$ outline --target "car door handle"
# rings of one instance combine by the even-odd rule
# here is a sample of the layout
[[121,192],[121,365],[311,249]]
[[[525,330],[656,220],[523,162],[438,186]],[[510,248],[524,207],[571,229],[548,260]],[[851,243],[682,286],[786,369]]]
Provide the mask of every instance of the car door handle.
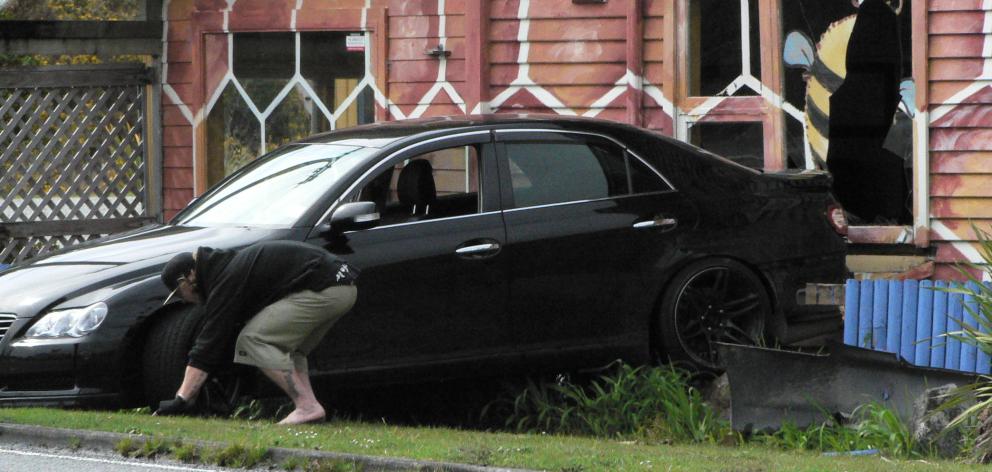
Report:
[[677,226],[678,222],[676,218],[669,218],[659,217],[655,219],[637,222],[633,224],[633,228],[638,229],[660,228],[671,229]]
[[477,257],[490,255],[494,255],[499,251],[501,246],[498,242],[493,241],[491,242],[479,242],[479,243],[462,246],[456,249],[455,253],[460,256],[473,257]]

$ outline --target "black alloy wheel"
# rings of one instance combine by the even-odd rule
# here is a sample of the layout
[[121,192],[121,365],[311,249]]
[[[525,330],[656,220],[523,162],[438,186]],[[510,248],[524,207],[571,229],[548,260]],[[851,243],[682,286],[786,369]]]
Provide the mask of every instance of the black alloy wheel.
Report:
[[750,345],[757,345],[763,342],[766,319],[771,310],[771,302],[764,285],[755,273],[739,262],[724,258],[699,261],[680,271],[665,291],[660,318],[661,337],[666,352],[673,361],[687,361],[696,367],[706,370],[719,370],[723,367],[717,352],[717,342]]

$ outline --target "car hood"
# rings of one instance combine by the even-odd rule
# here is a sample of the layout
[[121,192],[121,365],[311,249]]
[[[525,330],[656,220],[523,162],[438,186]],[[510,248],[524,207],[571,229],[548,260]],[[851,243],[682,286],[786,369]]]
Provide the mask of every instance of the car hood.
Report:
[[0,273],[0,313],[13,313],[20,317],[30,317],[59,305],[71,306],[85,303],[71,303],[80,297],[91,299],[87,295],[107,288],[158,275],[166,262],[176,253],[193,250],[201,246],[232,248],[244,246],[263,239],[276,239],[285,236],[288,230],[279,230],[237,227],[207,228],[155,225],[90,242],[32,260]]

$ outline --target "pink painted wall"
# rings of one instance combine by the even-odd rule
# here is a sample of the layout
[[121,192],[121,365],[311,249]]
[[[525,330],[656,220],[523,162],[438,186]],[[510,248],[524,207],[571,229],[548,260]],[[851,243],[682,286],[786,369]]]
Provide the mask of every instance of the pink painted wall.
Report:
[[961,278],[953,264],[963,259],[978,260],[976,238],[971,226],[972,222],[987,230],[992,228],[992,0],[931,0],[928,5],[929,88],[928,93],[930,120],[929,128],[931,245],[936,247],[936,278]]

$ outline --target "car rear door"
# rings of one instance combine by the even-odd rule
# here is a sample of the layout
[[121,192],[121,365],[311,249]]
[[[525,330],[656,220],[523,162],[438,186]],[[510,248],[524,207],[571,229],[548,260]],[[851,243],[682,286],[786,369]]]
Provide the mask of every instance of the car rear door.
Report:
[[597,360],[608,362],[618,355],[647,354],[650,315],[659,287],[645,286],[644,271],[673,259],[681,220],[690,214],[670,184],[657,172],[612,139],[587,133],[525,130],[504,130],[496,133],[507,236],[505,253],[510,265],[510,299],[508,304],[513,340],[526,350],[539,357],[582,356],[585,363]]
[[[490,131],[479,131],[411,147],[387,159],[362,177],[344,201],[374,201],[383,219],[372,229],[347,232],[335,242],[322,243],[360,269],[359,296],[355,308],[332,329],[310,360],[321,371],[361,369],[372,367],[391,367],[490,357],[501,352],[507,344],[505,305],[507,290],[506,261],[501,249],[505,242],[505,229],[499,209],[497,168]],[[413,166],[430,169],[437,197],[428,204],[408,204],[399,186],[408,178],[402,176]]]

